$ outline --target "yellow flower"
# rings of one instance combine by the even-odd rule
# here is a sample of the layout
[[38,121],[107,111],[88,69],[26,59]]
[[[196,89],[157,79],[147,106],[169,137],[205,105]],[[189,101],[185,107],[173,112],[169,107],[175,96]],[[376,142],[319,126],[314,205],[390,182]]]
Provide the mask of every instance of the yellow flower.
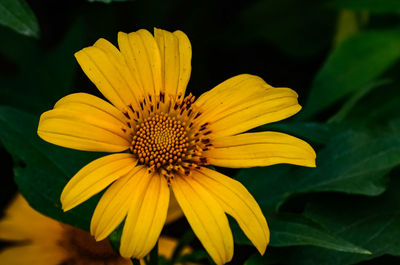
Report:
[[269,241],[269,228],[259,206],[242,184],[205,166],[210,165],[235,168],[262,166],[283,163],[315,167],[315,153],[311,146],[299,139],[282,133],[270,132],[243,133],[255,127],[287,118],[298,112],[301,108],[297,101],[298,95],[292,89],[272,87],[256,76],[245,74],[233,77],[200,96],[197,100],[190,94],[184,97],[191,71],[191,45],[186,35],[179,30],[172,33],[155,28],[153,37],[146,29],[128,34],[120,32],[118,36],[119,50],[108,41],[100,39],[92,46],[79,51],[75,55],[84,72],[111,104],[97,97],[84,93],[71,94],[58,101],[53,109],[42,114],[38,130],[39,137],[51,143],[73,149],[116,153],[95,160],[80,170],[65,187],[61,196],[62,207],[66,212],[107,187],[96,208],[91,221],[91,232],[97,240],[103,240],[125,219],[120,248],[120,252],[123,257],[141,258],[148,254],[158,239],[166,218],[171,189],[192,229],[217,265],[231,261],[233,253],[233,239],[226,213],[236,219],[239,225],[262,255]]
[[15,265],[37,264],[38,265],[57,265],[62,264],[81,265],[85,264],[90,265],[101,265],[106,261],[111,265],[127,265],[132,264],[130,260],[123,258],[113,251],[108,240],[97,242],[91,237],[89,233],[79,229],[59,222],[42,215],[32,209],[21,195],[18,195],[10,205],[7,210],[5,216],[0,222],[0,239],[17,243],[0,251],[0,264]]
[[[123,258],[113,251],[108,240],[103,240],[97,243],[92,236],[87,232],[71,226],[64,224],[40,214],[30,207],[24,198],[19,193],[6,211],[5,215],[0,222],[0,239],[18,244],[0,250],[0,264],[13,265],[25,265],[29,264],[42,265],[58,265],[62,264],[75,265],[132,265],[131,260]],[[177,244],[177,239],[162,236],[159,241],[158,248],[159,254],[164,256],[170,259]],[[186,247],[182,253],[190,253],[192,250]],[[144,260],[139,262],[144,265]]]

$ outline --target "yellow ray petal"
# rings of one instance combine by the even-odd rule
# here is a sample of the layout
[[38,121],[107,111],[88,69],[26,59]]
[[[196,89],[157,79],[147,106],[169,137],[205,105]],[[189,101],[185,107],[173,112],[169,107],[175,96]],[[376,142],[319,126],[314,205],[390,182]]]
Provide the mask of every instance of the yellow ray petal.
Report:
[[137,82],[138,88],[142,90],[143,94],[148,95],[157,95],[158,97],[162,85],[161,76],[161,64],[160,51],[154,38],[147,30],[141,30],[127,34],[119,31],[118,38],[118,42],[121,53],[125,59],[132,75]]
[[254,133],[248,133],[232,136],[219,137],[213,140],[214,149],[204,152],[203,155],[208,158],[210,164],[223,167],[239,168],[243,168],[259,166],[266,166],[281,163],[285,163],[311,167],[315,167],[315,162],[316,154],[312,147],[307,143],[300,139],[283,133],[273,132],[258,132]]
[[5,211],[5,216],[0,221],[0,239],[8,241],[17,241],[54,242],[52,243],[59,241],[62,230],[61,224],[39,213],[32,209],[22,195],[18,194]]
[[136,193],[141,191],[139,186],[147,183],[142,179],[148,174],[147,169],[143,166],[137,166],[130,172],[126,176],[119,179],[108,188],[99,201],[93,214],[90,227],[91,233],[95,238],[98,241],[105,239],[122,221],[125,218],[131,204],[133,197]]
[[117,92],[120,91],[119,93],[125,97],[121,99],[125,105],[125,106],[131,104],[137,111],[139,108],[139,102],[144,96],[138,84],[138,82],[135,78],[131,73],[127,63],[124,57],[118,49],[112,44],[108,41],[102,38],[95,42],[93,46],[98,48],[102,50],[106,55],[116,70],[120,73],[120,77],[123,79]]
[[117,152],[125,150],[130,147],[130,141],[129,128],[125,122],[123,114],[110,104],[94,96],[83,93],[79,93],[66,96],[56,103],[54,109],[46,112],[41,115],[38,129],[38,135],[46,141],[58,145],[74,149],[89,151],[112,152]]
[[11,247],[7,248],[0,251],[0,264],[9,265],[23,265],[27,264],[48,265],[57,265],[62,264],[62,262],[68,259],[68,253],[61,247],[54,244],[45,245],[37,244],[28,244],[30,245]]
[[128,212],[121,238],[120,252],[123,257],[129,257],[142,258],[149,253],[156,243],[163,227],[166,219],[170,195],[169,187],[165,178],[157,173],[144,175],[143,177],[146,181],[148,185],[137,186],[135,192],[137,192],[131,201],[131,205]]
[[232,233],[229,226],[228,220],[223,210],[218,202],[210,192],[191,177],[176,177],[171,186],[177,200],[194,232],[201,242],[211,257],[217,265],[221,265],[231,260],[233,253],[233,240]]
[[90,198],[104,189],[113,182],[119,178],[125,175],[135,167],[137,163],[137,159],[130,153],[119,153],[117,154],[112,154],[95,160],[84,167],[77,173],[72,178],[65,187],[61,195],[61,199],[63,210],[67,211],[75,207]]
[[163,84],[167,94],[172,95],[174,99],[179,95],[184,96],[186,88],[190,78],[191,70],[191,63],[192,51],[190,41],[184,33],[180,31],[176,31],[173,33],[163,30],[155,28],[154,31],[154,37],[160,50],[162,71]]
[[121,54],[116,47],[104,39],[100,39],[92,46],[83,49],[75,53],[75,56],[82,69],[88,77],[96,86],[103,95],[114,105],[121,110],[125,109],[130,104],[135,104],[135,91],[134,87],[137,87],[137,83],[130,74],[129,69]]
[[297,101],[298,94],[289,88],[276,88],[272,87],[259,77],[247,74],[243,74],[229,79],[202,95],[198,99],[195,104],[204,110],[198,122],[206,121],[210,123],[210,128],[214,136],[224,136],[237,134],[251,129],[264,124],[281,120],[291,116],[298,112],[301,108]]
[[249,239],[255,246],[262,255],[263,255],[269,241],[270,235],[267,223],[261,210],[256,201],[243,185],[239,182],[215,171],[207,168],[202,167],[201,169],[195,169],[192,173],[194,179],[206,188],[219,203],[221,205],[225,212],[235,218],[241,228]]

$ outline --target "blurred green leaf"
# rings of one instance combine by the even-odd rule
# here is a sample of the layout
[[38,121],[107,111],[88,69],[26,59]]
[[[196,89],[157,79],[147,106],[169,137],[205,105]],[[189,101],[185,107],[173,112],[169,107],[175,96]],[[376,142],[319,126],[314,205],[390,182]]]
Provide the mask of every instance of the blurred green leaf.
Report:
[[302,114],[302,118],[309,118],[320,111],[325,109],[333,104],[347,95],[360,89],[382,74],[400,58],[400,30],[372,31],[360,33],[351,37],[345,41],[332,52],[314,79],[309,96]]
[[[381,129],[385,128],[392,120],[400,118],[400,107],[399,100],[400,102],[399,78],[394,78],[392,83],[380,86],[379,89],[374,89],[361,98],[341,120],[341,126],[349,126],[363,128],[367,128],[373,130],[378,134],[379,134],[386,130]],[[399,68],[395,67],[393,75],[397,75]],[[388,77],[392,80],[392,74]]]
[[285,263],[305,264],[309,265],[318,264],[339,265],[354,264],[364,260],[371,259],[386,254],[400,256],[400,213],[400,180],[395,175],[388,190],[388,191],[378,198],[355,198],[343,197],[311,203],[305,213],[308,217],[319,223],[336,235],[370,250],[373,255],[364,255],[341,253],[309,247],[301,248],[294,248],[286,253],[286,257],[282,257]]
[[392,132],[399,137],[400,137],[400,118],[398,118],[393,120],[392,120],[389,125]]
[[341,10],[338,16],[337,27],[335,36],[334,41],[335,46],[337,46],[346,39],[360,31],[360,28],[365,25],[368,21],[369,17],[368,13],[364,12],[359,13],[351,10],[343,9],[345,10]]
[[30,40],[24,39],[12,34],[1,33],[0,50],[0,54],[17,64],[17,73],[9,75],[0,75],[0,81],[2,85],[0,92],[0,104],[16,107],[38,114],[53,106],[57,100],[66,95],[72,89],[73,79],[78,65],[72,54],[84,46],[84,29],[82,26],[82,21],[78,20],[69,30],[59,45],[47,52],[43,52],[38,43]]
[[238,178],[256,199],[266,214],[277,209],[286,200],[295,194],[311,192],[332,191],[369,195],[378,195],[384,191],[386,181],[384,177],[390,170],[400,164],[400,137],[393,135],[378,136],[370,135],[364,132],[357,132],[349,130],[335,135],[330,141],[327,146],[317,153],[317,168],[310,168],[281,165],[266,167],[243,169],[239,171]]
[[366,85],[362,88],[355,92],[352,97],[351,97],[344,103],[339,111],[333,116],[328,120],[328,123],[334,123],[341,122],[349,113],[356,104],[366,95],[371,91],[374,89],[390,83],[393,81],[389,80],[384,79],[386,80],[378,80],[374,82],[372,82]]
[[396,0],[335,0],[328,5],[337,8],[343,8],[355,10],[360,11],[368,11],[374,13],[400,13],[400,1]]
[[111,245],[114,250],[114,251],[119,252],[120,246],[120,241],[122,234],[125,221],[122,221],[115,230],[110,234],[108,238],[109,238]]
[[14,166],[15,180],[20,191],[27,200],[31,206],[40,212],[57,220],[88,230],[91,216],[98,198],[94,198],[74,209],[64,214],[61,208],[60,197],[62,189],[71,177],[82,167],[86,164],[99,156],[99,154],[87,152],[81,152],[55,146],[44,141],[39,138],[36,133],[39,118],[38,117],[13,108],[0,106],[0,142],[13,157],[14,161]]
[[332,39],[336,17],[335,12],[327,8],[323,1],[315,0],[304,1],[290,0],[283,0],[279,1],[257,1],[252,3],[241,12],[238,18],[238,26],[234,28],[235,32],[242,27],[238,36],[242,41],[247,38],[259,40],[266,40],[289,55],[305,57],[317,54],[330,46]]
[[330,125],[321,123],[313,122],[280,122],[278,123],[274,123],[268,124],[261,126],[256,129],[258,131],[262,130],[263,131],[277,131],[287,133],[298,137],[310,143],[323,144],[327,143],[332,135],[333,135],[337,129],[335,126]]
[[[299,246],[315,246],[344,252],[364,254],[372,254],[367,250],[359,247],[337,236],[324,229],[317,224],[299,215],[289,214],[291,215],[284,214],[286,215],[272,216],[267,219],[271,233],[271,237],[269,246],[276,247]],[[250,241],[241,233],[237,233],[238,226],[233,226],[233,230],[235,234],[235,242],[241,244],[247,244],[251,245]]]
[[39,38],[39,26],[36,18],[34,14],[25,0],[2,0],[0,3],[0,24],[1,24],[10,28],[21,34],[32,37]]
[[271,246],[279,247],[299,245],[311,245],[343,252],[366,254],[372,254],[368,250],[361,248],[338,237],[332,235],[328,232],[309,221],[301,216],[289,215],[290,216],[276,218],[272,218],[269,222],[271,229]]

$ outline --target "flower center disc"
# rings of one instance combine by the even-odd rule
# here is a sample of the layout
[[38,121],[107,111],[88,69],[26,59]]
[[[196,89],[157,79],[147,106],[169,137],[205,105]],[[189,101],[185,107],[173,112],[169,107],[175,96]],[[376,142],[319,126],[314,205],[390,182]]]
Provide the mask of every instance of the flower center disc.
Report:
[[172,168],[177,165],[181,164],[185,157],[189,146],[189,140],[184,122],[180,121],[175,118],[163,113],[158,113],[149,117],[141,123],[136,126],[136,134],[133,136],[131,149],[132,153],[136,154],[141,163],[158,168],[162,167],[167,168]]

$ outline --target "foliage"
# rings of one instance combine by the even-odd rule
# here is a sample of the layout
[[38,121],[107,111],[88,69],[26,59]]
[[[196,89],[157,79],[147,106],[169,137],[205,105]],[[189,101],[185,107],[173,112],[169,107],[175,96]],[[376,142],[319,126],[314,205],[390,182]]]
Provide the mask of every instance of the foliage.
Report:
[[34,14],[29,7],[25,0],[2,0],[0,4],[0,24],[4,25],[11,28],[16,31],[24,35],[39,38],[39,26],[36,18]]
[[[312,168],[284,165],[236,170],[218,169],[243,183],[260,205],[268,221],[271,231],[271,242],[263,258],[253,248],[248,248],[249,242],[235,222],[231,221],[238,253],[232,263],[252,265],[267,264],[357,264],[369,260],[367,264],[383,264],[387,260],[400,262],[400,210],[400,182],[397,177],[400,167],[400,77],[400,6],[397,0],[340,0],[320,1],[312,0],[301,2],[294,0],[275,1],[257,0],[239,4],[218,2],[178,1],[131,1],[93,0],[65,3],[58,16],[52,14],[53,7],[32,2],[4,0],[0,6],[0,44],[0,151],[4,169],[3,180],[13,178],[21,192],[35,209],[55,219],[88,230],[91,216],[100,194],[65,214],[61,209],[59,198],[64,185],[81,167],[103,154],[75,151],[55,146],[40,140],[36,133],[39,114],[48,109],[60,98],[72,92],[82,91],[99,95],[95,88],[78,68],[72,53],[104,37],[116,43],[117,30],[128,32],[142,28],[151,30],[154,26],[171,30],[180,29],[187,33],[193,45],[193,70],[189,88],[196,96],[227,78],[239,73],[250,73],[259,75],[272,85],[291,87],[299,93],[299,100],[304,107],[300,113],[288,121],[260,126],[257,131],[269,130],[286,132],[308,141],[317,150],[317,168]],[[195,250],[192,254],[180,255],[177,249],[173,261],[181,261],[210,263],[210,259],[191,235],[189,226],[183,221],[182,225],[166,227],[164,233],[182,237],[179,249],[190,243]],[[8,185],[1,185],[1,205],[3,209],[9,198]],[[121,225],[110,237],[114,247],[118,247],[121,230]],[[167,259],[159,259],[164,264],[171,264]],[[7,162],[10,155],[13,160],[12,166]]]

